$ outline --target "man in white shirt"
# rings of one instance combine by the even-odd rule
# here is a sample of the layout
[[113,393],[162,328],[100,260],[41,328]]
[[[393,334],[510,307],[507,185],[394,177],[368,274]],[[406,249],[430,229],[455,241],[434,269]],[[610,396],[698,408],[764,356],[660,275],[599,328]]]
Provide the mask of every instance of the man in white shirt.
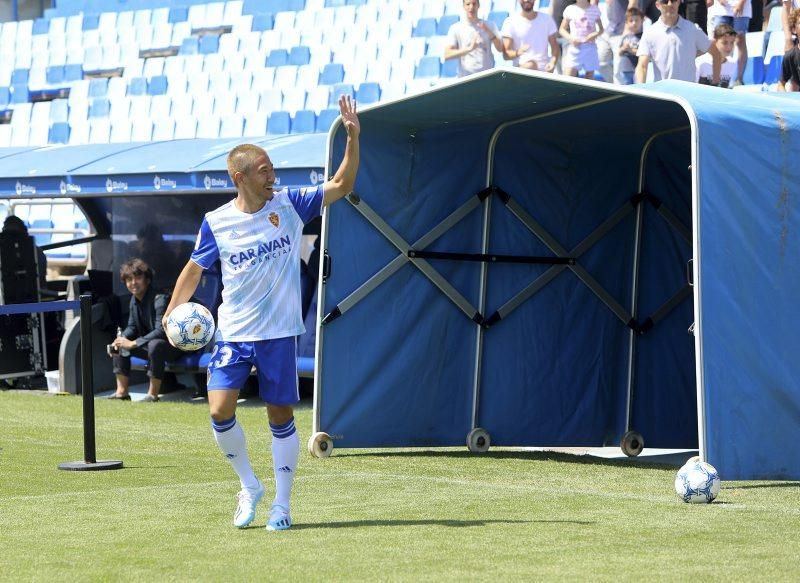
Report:
[[520,0],[521,12],[510,16],[505,20],[501,31],[504,47],[504,59],[509,60],[514,60],[519,67],[550,72],[554,70],[560,56],[560,47],[557,40],[558,29],[550,14],[534,11],[534,2],[530,0]]
[[223,300],[218,313],[216,345],[208,368],[208,396],[213,434],[219,447],[239,477],[241,486],[234,521],[235,527],[244,528],[254,520],[256,507],[265,490],[253,471],[249,460],[243,431],[235,416],[239,391],[253,368],[257,371],[260,397],[265,401],[271,433],[276,493],[266,526],[267,530],[285,530],[291,526],[289,501],[299,453],[299,438],[294,423],[293,406],[299,399],[296,359],[296,336],[304,331],[301,313],[300,272],[300,242],[303,224],[320,215],[323,207],[352,192],[359,164],[359,140],[360,126],[355,105],[347,95],[339,99],[340,113],[348,136],[344,156],[334,177],[319,187],[274,191],[275,172],[267,153],[258,146],[246,144],[235,147],[228,156],[228,172],[237,190],[237,198],[206,215],[201,226],[194,252],[179,276],[163,320],[164,324],[173,308],[188,301],[196,289],[203,272],[219,258],[222,270]]
[[690,82],[696,82],[696,57],[706,52],[710,53],[713,59],[712,70],[712,84],[718,84],[722,59],[718,50],[705,33],[687,20],[678,15],[680,0],[657,0],[656,5],[661,12],[661,17],[644,32],[637,51],[638,63],[636,70],[636,83],[645,83],[648,66],[652,61],[654,72],[654,80],[675,79]]
[[479,0],[463,0],[464,16],[449,28],[447,45],[444,52],[444,60],[459,58],[458,76],[461,77],[493,68],[495,63],[491,48],[492,44],[499,52],[503,52],[503,45],[498,28],[493,22],[480,19],[477,14],[480,7]]

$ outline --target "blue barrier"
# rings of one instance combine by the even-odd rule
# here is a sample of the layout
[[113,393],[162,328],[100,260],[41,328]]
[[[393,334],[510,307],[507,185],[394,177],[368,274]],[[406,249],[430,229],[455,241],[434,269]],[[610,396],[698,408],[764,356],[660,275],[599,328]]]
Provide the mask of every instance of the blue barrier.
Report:
[[37,313],[61,311],[80,308],[80,301],[54,301],[52,302],[43,302],[15,304],[0,306],[0,315],[6,315],[28,313]]

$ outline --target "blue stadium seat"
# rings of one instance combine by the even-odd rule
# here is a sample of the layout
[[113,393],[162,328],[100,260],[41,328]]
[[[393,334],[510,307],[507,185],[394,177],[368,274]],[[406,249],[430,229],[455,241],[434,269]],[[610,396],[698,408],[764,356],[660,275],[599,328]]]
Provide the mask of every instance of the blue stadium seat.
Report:
[[300,110],[295,113],[294,119],[292,120],[291,131],[292,134],[303,133],[312,133],[315,131],[316,123],[316,115],[314,111],[310,110]]
[[83,68],[82,64],[72,63],[64,66],[64,82],[70,82],[75,81],[83,79]]
[[453,59],[445,60],[441,66],[440,76],[443,78],[450,78],[457,77],[458,73],[458,59]]
[[330,108],[321,111],[317,117],[316,132],[328,132],[333,122],[339,115],[339,110]]
[[198,47],[198,54],[210,54],[217,53],[219,49],[219,35],[215,34],[207,34],[200,37]]
[[319,81],[319,85],[331,85],[342,82],[344,77],[344,69],[342,64],[336,63],[327,63],[320,74]]
[[191,55],[198,54],[199,48],[199,42],[198,37],[190,37],[184,38],[177,54],[184,55]]
[[12,85],[11,90],[11,98],[10,103],[15,104],[28,103],[30,100],[27,84],[21,84],[19,85]]
[[308,64],[310,61],[310,48],[307,46],[296,46],[291,48],[288,58],[288,64],[293,65],[297,65],[299,66]]
[[286,111],[274,111],[269,116],[267,126],[267,135],[284,135],[290,133],[291,123],[290,113]]
[[766,66],[764,70],[764,83],[771,84],[780,80],[783,60],[783,56],[777,56],[772,56],[770,61]]
[[184,6],[173,6],[175,7],[170,7],[168,17],[168,23],[172,23],[185,22],[188,18],[188,8]]
[[69,108],[67,99],[56,99],[51,102],[49,114],[49,120],[51,123],[64,122],[68,121],[68,116]]
[[755,84],[759,85],[764,82],[765,74],[764,60],[763,56],[759,56],[755,57],[751,57],[747,59],[746,66],[743,75],[742,83],[745,85],[751,85]]
[[36,18],[33,23],[32,31],[32,35],[45,35],[49,33],[49,21],[44,18]]
[[346,5],[346,0],[325,0],[324,7],[329,8],[334,8],[344,6]]
[[[31,229],[53,229],[53,222],[49,219],[34,219],[30,225]],[[36,245],[44,245],[50,242],[52,237],[52,233],[37,233],[32,235],[34,238]]]
[[459,21],[460,17],[458,15],[450,14],[445,14],[438,20],[436,30],[436,35],[447,35],[451,25]]
[[489,15],[487,20],[493,22],[500,30],[505,20],[508,16],[508,12],[504,11],[492,11]]
[[347,0],[347,5],[352,5],[359,6],[367,4],[367,0]]
[[273,29],[274,23],[274,16],[270,13],[262,13],[253,15],[253,18],[251,26],[251,30],[255,32],[261,32]]
[[435,18],[431,17],[424,17],[419,19],[412,32],[412,36],[417,37],[429,37],[436,34],[437,23]]
[[82,24],[82,31],[86,31],[95,30],[99,28],[99,14],[84,14]]
[[280,48],[271,50],[267,58],[267,66],[272,67],[284,66],[288,64],[288,53],[285,49]]
[[88,119],[97,118],[105,118],[109,116],[110,110],[110,101],[105,98],[97,98],[92,101],[89,108],[88,115]]
[[441,63],[438,56],[426,56],[421,58],[415,70],[414,78],[437,78],[440,76],[441,68]]
[[364,82],[360,84],[356,93],[356,99],[359,105],[364,104],[362,105],[378,102],[380,98],[380,85],[375,82]]
[[267,13],[266,3],[262,0],[244,0],[242,7],[242,15],[255,15]]
[[15,85],[27,85],[29,78],[29,69],[23,68],[13,69],[10,82],[12,86]]
[[70,130],[68,122],[57,122],[52,125],[49,130],[48,139],[48,144],[67,144],[68,142]]
[[354,95],[354,88],[352,84],[346,83],[338,83],[333,85],[330,92],[329,101],[329,105],[332,107],[337,106],[338,102],[340,96],[344,95],[348,95],[352,98]]
[[11,99],[11,93],[9,87],[0,87],[0,108],[2,108],[9,104]]
[[138,96],[147,94],[147,82],[146,78],[142,77],[134,77],[129,80],[128,84],[127,95],[130,96]]
[[147,93],[152,96],[159,95],[164,95],[167,93],[168,85],[168,78],[163,75],[158,75],[160,76],[155,76],[150,79],[147,86]]
[[48,66],[46,69],[46,82],[50,85],[61,85],[64,81],[64,66]]
[[95,78],[90,80],[88,91],[88,97],[92,98],[95,97],[104,97],[107,95],[108,85],[108,78]]

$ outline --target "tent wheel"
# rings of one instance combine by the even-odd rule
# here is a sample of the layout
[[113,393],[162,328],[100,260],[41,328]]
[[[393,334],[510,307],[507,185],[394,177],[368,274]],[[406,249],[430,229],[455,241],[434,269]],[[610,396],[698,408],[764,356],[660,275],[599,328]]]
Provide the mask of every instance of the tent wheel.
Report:
[[476,428],[471,430],[467,436],[466,441],[469,451],[476,453],[487,452],[491,444],[490,434],[484,428]]
[[636,431],[630,430],[623,435],[620,445],[621,449],[626,456],[631,457],[636,457],[642,452],[644,445],[644,441],[642,435]]
[[309,438],[307,446],[309,453],[313,456],[319,458],[325,458],[330,456],[333,450],[333,441],[327,433],[321,432],[315,433]]

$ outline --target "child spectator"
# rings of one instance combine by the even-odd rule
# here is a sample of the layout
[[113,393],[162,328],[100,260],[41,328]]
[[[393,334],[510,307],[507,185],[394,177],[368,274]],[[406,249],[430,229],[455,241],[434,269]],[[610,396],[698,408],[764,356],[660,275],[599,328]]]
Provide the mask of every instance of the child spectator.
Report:
[[[732,58],[732,54],[737,34],[734,28],[728,24],[719,24],[713,31],[714,42],[722,57],[722,62],[718,86],[726,88],[732,86],[732,82],[736,77],[738,69],[737,62]],[[712,71],[712,59],[711,54],[706,53],[696,59],[697,77],[697,81],[702,84],[711,85]]]
[[619,52],[619,75],[625,84],[633,84],[635,70],[638,63],[638,56],[636,55],[642,35],[643,17],[641,10],[635,6],[627,9],[624,30],[622,34]]
[[745,36],[748,30],[750,21],[752,17],[752,5],[751,0],[714,0],[708,11],[708,36],[716,40],[716,30],[719,25],[724,24],[730,25],[736,33],[735,43],[738,50],[738,64],[736,77],[731,77],[741,84],[748,56]]
[[575,3],[564,8],[563,17],[559,31],[562,37],[569,41],[569,45],[563,55],[562,64],[563,73],[570,76],[577,76],[579,70],[584,69],[586,78],[593,79],[595,70],[599,68],[598,50],[595,39],[603,33],[600,9],[594,4],[590,4],[588,0],[579,0]]
[[800,92],[800,48],[798,48],[797,38],[800,33],[800,9],[794,9],[789,16],[789,29],[794,37],[794,45],[785,54],[783,59],[781,76],[778,83],[777,91],[787,91],[786,83],[790,83],[788,91]]

